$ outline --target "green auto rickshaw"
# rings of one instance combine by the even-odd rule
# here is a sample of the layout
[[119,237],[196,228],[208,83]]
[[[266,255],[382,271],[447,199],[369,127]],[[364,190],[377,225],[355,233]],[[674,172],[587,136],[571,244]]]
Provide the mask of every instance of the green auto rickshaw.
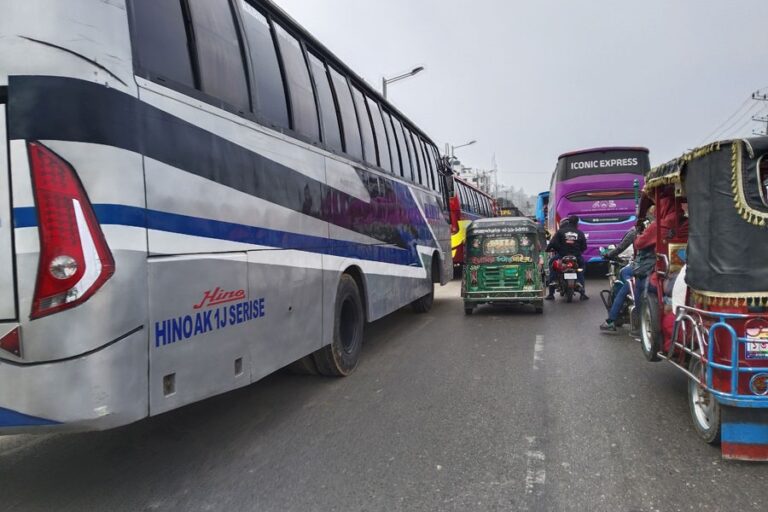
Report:
[[525,217],[499,217],[475,220],[467,227],[465,256],[465,267],[462,282],[465,315],[471,315],[476,307],[482,304],[504,305],[517,304],[532,304],[538,314],[543,312],[545,289],[545,258],[546,238],[543,229],[534,221]]

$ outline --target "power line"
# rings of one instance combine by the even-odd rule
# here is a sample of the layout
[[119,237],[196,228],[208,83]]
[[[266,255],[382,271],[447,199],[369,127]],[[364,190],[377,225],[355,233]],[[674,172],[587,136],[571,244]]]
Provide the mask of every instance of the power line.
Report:
[[[766,123],[765,131],[759,130],[753,130],[753,134],[763,136],[768,135],[768,116],[762,118],[759,114],[754,116],[752,116],[752,120],[756,122],[762,123]],[[760,91],[758,91],[752,95],[752,100],[763,101],[768,101],[768,95],[764,94],[760,95]]]
[[[725,138],[725,135],[732,133],[733,128],[743,121],[743,117],[740,116],[733,122],[715,135],[711,140],[717,140]],[[752,97],[747,100],[753,102],[750,108],[741,115],[743,116],[747,116],[747,124],[751,121],[751,117],[755,112],[759,110],[760,104],[752,101]],[[743,124],[739,129],[739,131],[743,128]]]
[[[743,134],[743,130],[745,130],[750,124],[755,121],[751,115],[747,120],[736,129],[725,133],[722,135],[730,135],[727,137],[721,137],[727,139],[737,137]],[[754,114],[759,115],[768,112],[768,107],[764,107],[758,111]]]
[[750,98],[745,99],[743,103],[738,107],[736,111],[731,114],[727,119],[718,125],[715,129],[702,139],[702,141],[698,144],[699,146],[713,139],[714,135],[719,132],[720,129],[738,115],[744,107],[749,105],[752,100],[751,96]]
[[716,128],[700,141],[698,145],[701,145],[712,140],[722,139],[724,135],[729,133],[738,123],[742,121],[744,115],[751,116],[759,105],[756,100],[768,100],[768,94],[761,92],[768,87],[763,87],[745,99],[741,105],[727,118],[722,122]]

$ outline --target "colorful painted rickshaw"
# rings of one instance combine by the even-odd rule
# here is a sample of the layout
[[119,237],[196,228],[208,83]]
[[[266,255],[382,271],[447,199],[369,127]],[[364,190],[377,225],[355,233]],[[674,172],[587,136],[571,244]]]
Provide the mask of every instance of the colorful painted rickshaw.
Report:
[[714,143],[653,169],[647,177],[638,217],[642,222],[651,205],[655,205],[655,220],[647,229],[655,230],[657,261],[644,294],[641,307],[641,333],[643,352],[649,361],[667,360],[689,377],[688,401],[695,430],[707,443],[721,443],[723,458],[749,460],[768,460],[768,192],[768,137]]
[[468,226],[467,231],[465,254],[467,255],[462,284],[462,292],[465,314],[471,315],[476,307],[483,304],[503,305],[512,304],[530,304],[534,306],[536,313],[542,313],[545,284],[543,273],[546,242],[544,230],[534,221],[524,217],[502,217],[476,220]]

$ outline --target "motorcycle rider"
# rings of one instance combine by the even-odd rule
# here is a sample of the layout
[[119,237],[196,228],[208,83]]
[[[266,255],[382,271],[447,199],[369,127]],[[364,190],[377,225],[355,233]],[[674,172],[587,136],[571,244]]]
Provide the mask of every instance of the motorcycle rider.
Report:
[[[629,261],[627,265],[620,270],[619,277],[622,285],[615,295],[607,320],[599,326],[600,331],[606,333],[618,333],[615,323],[622,309],[630,290],[631,283],[630,279],[635,275],[637,262],[634,257],[635,253],[634,243],[638,234],[637,228],[633,226],[625,235],[619,245],[614,249],[606,253],[604,257],[609,260],[617,258],[621,255],[628,256]],[[647,255],[643,254],[638,254],[640,260],[645,261]],[[639,282],[643,277],[637,276]]]
[[[556,252],[555,256],[550,261],[550,275],[549,292],[545,299],[548,300],[554,300],[554,294],[556,287],[554,283],[554,262],[565,256],[570,255],[576,256],[578,262],[579,268],[583,269],[585,264],[582,254],[587,248],[587,240],[585,235],[582,231],[578,229],[579,217],[575,215],[570,215],[560,227],[550,241],[546,249],[547,252]],[[586,294],[585,278],[583,272],[578,272],[578,281],[581,285],[581,300],[588,300],[589,298]]]

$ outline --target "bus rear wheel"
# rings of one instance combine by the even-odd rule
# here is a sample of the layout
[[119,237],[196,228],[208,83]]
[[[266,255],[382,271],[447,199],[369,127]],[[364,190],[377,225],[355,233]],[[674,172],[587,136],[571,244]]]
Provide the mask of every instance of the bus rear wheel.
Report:
[[326,376],[341,377],[350,375],[357,367],[362,348],[364,325],[364,311],[359,289],[354,279],[349,274],[343,274],[339,282],[335,306],[333,339],[331,344],[321,349],[314,354],[315,362],[319,373]]
[[435,282],[439,282],[439,259],[434,258],[432,264],[431,273],[429,277],[430,283],[430,289],[428,294],[416,300],[411,303],[411,308],[415,313],[422,314],[430,311],[434,302],[434,288]]

